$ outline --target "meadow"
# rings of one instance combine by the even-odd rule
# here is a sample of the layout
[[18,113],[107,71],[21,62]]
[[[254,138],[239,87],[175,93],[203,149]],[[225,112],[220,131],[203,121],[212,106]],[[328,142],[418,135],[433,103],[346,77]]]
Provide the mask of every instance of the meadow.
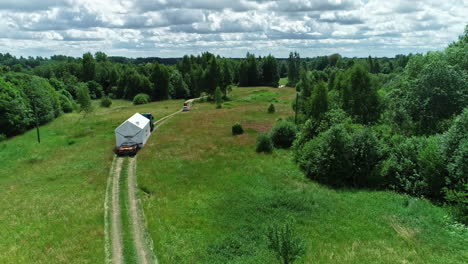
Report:
[[107,180],[113,157],[112,149],[115,144],[114,129],[127,118],[136,112],[153,112],[156,119],[180,109],[182,100],[167,101],[138,106],[133,106],[131,102],[115,99],[111,108],[100,108],[95,101],[96,110],[87,116],[76,113],[66,114],[40,128],[41,144],[37,144],[36,131],[32,130],[0,143],[0,158],[1,162],[0,177],[0,201],[0,263],[103,263],[105,258],[104,245],[104,201]]
[[[258,134],[268,131],[279,118],[285,118],[292,115],[291,100],[296,95],[293,88],[278,89],[264,87],[234,88],[230,96],[232,100],[223,103],[223,109],[216,109],[213,103],[196,103],[190,112],[177,115],[158,129],[138,155],[137,173],[139,190],[150,234],[160,263],[276,263],[275,255],[267,248],[266,231],[269,226],[286,221],[294,221],[297,234],[304,242],[306,250],[298,263],[463,263],[468,257],[466,228],[455,224],[444,209],[425,200],[390,192],[358,190],[330,189],[305,178],[291,158],[291,150],[275,150],[271,155],[255,153],[255,142]],[[114,100],[111,108],[99,108],[87,117],[76,113],[63,115],[41,128],[41,144],[36,143],[36,131],[32,130],[0,143],[0,158],[2,162],[0,173],[0,263],[104,263],[104,202],[107,180],[113,157],[114,128],[135,112],[153,112],[156,120],[181,108],[182,100],[165,101],[136,106],[126,101]],[[231,126],[239,121],[246,131],[242,136],[231,136]],[[277,112],[268,115],[267,108],[273,102]]]
[[[290,88],[279,89],[262,87],[236,88],[231,95],[232,100],[224,103],[222,109],[216,109],[212,103],[197,103],[189,113],[184,113],[170,120],[154,134],[146,147],[140,152],[137,171],[140,192],[149,229],[160,263],[275,263],[276,258],[267,246],[266,232],[270,226],[287,221],[295,223],[296,233],[304,242],[306,249],[298,263],[463,263],[468,257],[467,243],[468,235],[466,228],[455,224],[443,208],[435,206],[426,200],[386,191],[375,191],[327,188],[306,178],[293,161],[289,150],[275,150],[271,155],[255,153],[255,142],[258,134],[268,131],[279,118],[285,118],[293,114],[290,103],[296,92]],[[246,131],[242,136],[231,136],[231,125],[240,122]],[[268,115],[267,110],[270,103],[275,103],[276,113]]]

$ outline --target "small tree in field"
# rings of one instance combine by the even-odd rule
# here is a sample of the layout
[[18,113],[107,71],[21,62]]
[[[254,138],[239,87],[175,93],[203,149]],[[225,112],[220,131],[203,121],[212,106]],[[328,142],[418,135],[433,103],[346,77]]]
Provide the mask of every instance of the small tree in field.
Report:
[[275,111],[275,106],[273,104],[269,104],[271,105],[268,107],[268,113],[274,113]]
[[223,95],[219,87],[217,87],[215,91],[215,98],[216,108],[218,108],[218,109],[222,107],[222,101],[223,103],[222,97]]
[[291,221],[287,221],[284,225],[274,225],[269,228],[267,234],[268,244],[268,248],[272,250],[275,254],[279,262],[283,264],[290,264],[295,262],[303,253],[305,249],[302,239],[298,238],[295,232],[294,227]]
[[257,138],[256,152],[261,153],[259,152],[271,153],[273,149],[273,144],[270,136],[266,133],[264,134],[260,134]]
[[109,108],[112,104],[112,100],[107,96],[105,96],[101,98],[101,100],[100,104],[102,107],[106,107]]
[[92,107],[92,103],[88,88],[86,85],[82,84],[78,86],[76,90],[77,101],[80,106],[80,111],[82,111],[86,113],[88,113],[92,112],[93,108]]
[[240,135],[244,133],[243,126],[242,128],[241,124],[237,123],[233,125],[232,128],[232,135]]

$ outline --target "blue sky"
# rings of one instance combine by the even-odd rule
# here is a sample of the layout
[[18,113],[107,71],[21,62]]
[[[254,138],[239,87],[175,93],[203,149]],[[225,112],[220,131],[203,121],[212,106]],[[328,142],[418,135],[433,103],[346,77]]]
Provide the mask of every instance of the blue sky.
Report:
[[37,1],[23,0],[0,0],[0,52],[20,56],[49,56],[55,54],[79,56],[85,52],[102,51],[110,55],[133,57],[179,57],[185,54],[197,54],[208,51],[228,57],[244,57],[248,51],[257,55],[273,54],[277,57],[286,57],[290,51],[298,51],[303,58],[338,53],[348,57],[388,56],[442,49],[460,35],[468,21],[468,3],[464,0],[391,1],[373,0],[157,0],[44,0]]

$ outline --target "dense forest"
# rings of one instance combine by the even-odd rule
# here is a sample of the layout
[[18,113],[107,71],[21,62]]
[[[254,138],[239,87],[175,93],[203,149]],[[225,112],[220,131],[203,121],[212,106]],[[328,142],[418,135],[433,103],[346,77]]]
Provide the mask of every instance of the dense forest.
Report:
[[442,51],[421,54],[399,55],[394,58],[344,58],[338,54],[311,58],[302,58],[294,51],[286,59],[277,59],[273,56],[259,57],[249,53],[242,59],[223,58],[207,52],[197,56],[185,56],[180,59],[138,58],[108,57],[104,52],[86,53],[80,58],[63,56],[18,58],[8,54],[0,54],[0,138],[4,139],[21,133],[37,124],[44,124],[66,112],[88,110],[91,99],[101,99],[103,103],[115,99],[153,101],[174,98],[198,97],[203,94],[213,97],[219,93],[227,100],[231,86],[278,86],[280,78],[287,77],[288,86],[297,88],[298,98],[291,104],[297,113],[290,121],[280,121],[270,134],[272,138],[280,138],[275,133],[290,136],[278,147],[292,147],[296,161],[308,177],[331,186],[343,187],[389,189],[409,194],[452,203],[459,220],[467,223],[468,157],[468,26],[460,38]]

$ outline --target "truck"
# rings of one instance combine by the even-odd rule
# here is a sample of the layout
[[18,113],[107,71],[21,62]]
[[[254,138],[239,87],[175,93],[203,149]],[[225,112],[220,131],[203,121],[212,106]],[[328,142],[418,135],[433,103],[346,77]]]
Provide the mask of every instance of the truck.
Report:
[[149,119],[150,123],[150,131],[152,132],[154,129],[154,116],[150,113],[139,113],[142,115],[148,119]]

